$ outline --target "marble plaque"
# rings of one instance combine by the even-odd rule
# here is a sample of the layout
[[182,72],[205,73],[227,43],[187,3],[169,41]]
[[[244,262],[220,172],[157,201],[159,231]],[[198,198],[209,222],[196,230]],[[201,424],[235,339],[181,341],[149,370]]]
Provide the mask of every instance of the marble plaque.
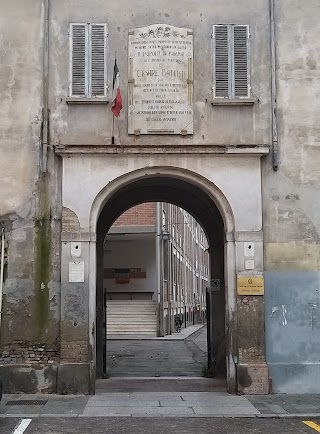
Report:
[[137,135],[144,134],[193,134],[193,30],[185,28],[179,28],[162,24],[157,24],[146,27],[136,28],[129,31],[128,76],[128,133]]
[[69,282],[84,282],[84,262],[82,261],[78,262],[69,262]]

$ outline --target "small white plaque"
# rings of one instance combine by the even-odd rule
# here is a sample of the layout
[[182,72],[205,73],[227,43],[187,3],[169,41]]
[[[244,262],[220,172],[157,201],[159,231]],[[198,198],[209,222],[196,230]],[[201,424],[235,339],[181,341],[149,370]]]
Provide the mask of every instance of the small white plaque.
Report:
[[245,260],[245,269],[248,270],[254,270],[254,265],[255,267],[254,260]]
[[71,256],[74,257],[81,257],[81,242],[71,242]]
[[84,282],[84,262],[82,261],[78,262],[69,262],[69,282]]

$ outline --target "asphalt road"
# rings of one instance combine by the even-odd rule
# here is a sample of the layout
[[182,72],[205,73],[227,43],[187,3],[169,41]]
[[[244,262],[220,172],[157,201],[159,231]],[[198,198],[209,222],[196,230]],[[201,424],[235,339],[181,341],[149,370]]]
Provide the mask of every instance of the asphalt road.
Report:
[[[242,418],[238,419],[208,418],[132,418],[87,418],[83,417],[75,418],[38,418],[32,419],[30,423],[23,432],[21,422],[23,423],[24,419],[8,418],[0,418],[0,433],[3,434],[169,434],[192,434],[196,433],[207,434],[237,434],[241,433],[248,434],[268,434],[272,433],[291,434],[310,434],[320,432],[304,424],[302,420],[294,419],[248,419]],[[319,420],[315,423],[320,424]]]

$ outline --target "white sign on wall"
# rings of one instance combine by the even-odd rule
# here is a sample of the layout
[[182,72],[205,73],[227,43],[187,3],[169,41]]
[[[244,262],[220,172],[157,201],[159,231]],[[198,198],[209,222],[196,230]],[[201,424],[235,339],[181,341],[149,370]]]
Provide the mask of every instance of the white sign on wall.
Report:
[[146,27],[129,30],[128,89],[128,133],[137,135],[144,134],[193,134],[193,30],[185,28],[179,28],[162,24],[157,24]]
[[82,261],[78,262],[69,262],[69,282],[84,282],[84,262]]

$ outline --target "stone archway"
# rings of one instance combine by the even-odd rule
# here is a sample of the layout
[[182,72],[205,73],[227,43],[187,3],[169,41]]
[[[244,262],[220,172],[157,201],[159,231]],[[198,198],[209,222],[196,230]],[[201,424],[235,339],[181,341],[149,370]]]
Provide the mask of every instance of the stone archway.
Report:
[[[180,206],[195,216],[202,225],[207,234],[213,254],[223,256],[222,267],[213,262],[212,267],[212,276],[217,277],[217,273],[222,270],[223,276],[219,276],[224,284],[225,292],[213,294],[212,304],[219,307],[216,311],[216,320],[214,326],[217,332],[213,340],[213,357],[219,357],[218,352],[224,344],[226,364],[228,391],[232,393],[236,392],[236,370],[235,361],[238,356],[235,283],[236,274],[235,261],[234,226],[233,212],[227,200],[221,191],[212,183],[206,179],[192,172],[176,168],[160,167],[152,167],[131,172],[116,179],[103,188],[95,198],[90,215],[90,233],[95,234],[94,239],[90,242],[89,291],[89,340],[92,350],[90,364],[91,394],[94,390],[94,383],[97,370],[101,370],[101,350],[98,343],[100,339],[102,314],[98,308],[96,324],[96,305],[101,304],[101,296],[99,290],[99,262],[101,242],[106,232],[116,218],[127,209],[134,205],[143,201],[167,201]],[[96,329],[96,334],[91,332]],[[96,284],[98,289],[96,293]]]

